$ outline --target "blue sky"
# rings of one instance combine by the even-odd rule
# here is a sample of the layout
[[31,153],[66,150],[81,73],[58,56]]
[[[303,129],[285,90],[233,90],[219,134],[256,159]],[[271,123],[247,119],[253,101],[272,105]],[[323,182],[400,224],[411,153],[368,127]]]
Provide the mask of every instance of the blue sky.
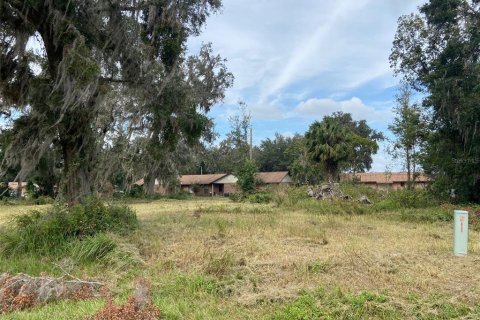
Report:
[[[335,1],[313,0],[224,0],[222,12],[209,18],[201,36],[190,40],[189,46],[193,52],[203,42],[211,42],[215,52],[227,59],[227,66],[235,77],[234,86],[227,91],[224,102],[214,107],[210,114],[215,120],[217,132],[223,135],[229,130],[228,117],[236,111],[240,100],[246,102],[251,112],[254,135],[254,143],[258,144],[262,139],[273,137],[275,132],[287,135],[305,132],[311,123],[335,111],[350,112],[356,120],[366,119],[371,127],[388,133],[387,128],[393,117],[392,109],[398,81],[393,75],[388,59],[397,25],[397,20],[401,15],[413,12],[424,0],[341,0]],[[384,171],[387,166],[394,171],[402,169],[386,153],[384,145],[375,157],[372,171]]]

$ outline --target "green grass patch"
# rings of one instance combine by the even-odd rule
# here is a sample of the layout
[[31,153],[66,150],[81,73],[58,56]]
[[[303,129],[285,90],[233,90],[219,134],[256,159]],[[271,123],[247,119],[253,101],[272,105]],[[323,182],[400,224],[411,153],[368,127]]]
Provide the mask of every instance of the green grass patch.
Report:
[[450,302],[448,297],[444,296],[440,296],[418,297],[414,299],[410,297],[392,299],[388,295],[375,293],[368,291],[364,291],[356,294],[350,293],[344,293],[339,290],[328,293],[321,289],[313,292],[304,292],[296,299],[278,307],[274,312],[270,319],[275,320],[303,320],[326,319],[426,319],[449,319],[456,318],[475,319],[479,316],[480,305],[474,306],[468,306],[460,302],[454,303]]
[[99,200],[91,198],[84,204],[69,207],[58,204],[51,207],[44,211],[40,210],[33,210],[26,214],[15,216],[11,222],[2,228],[0,235],[0,254],[6,257],[34,253],[41,255],[62,253],[71,241],[90,237],[102,232],[110,231],[122,234],[137,228],[138,224],[135,212],[125,206],[106,205]]

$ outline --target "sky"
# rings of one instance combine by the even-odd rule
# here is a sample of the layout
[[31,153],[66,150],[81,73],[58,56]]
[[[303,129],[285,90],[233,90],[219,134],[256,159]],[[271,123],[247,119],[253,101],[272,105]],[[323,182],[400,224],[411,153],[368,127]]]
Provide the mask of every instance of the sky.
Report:
[[[399,17],[416,11],[425,0],[340,0],[334,1],[316,0],[223,0],[223,10],[209,18],[201,36],[190,39],[188,46],[193,53],[203,43],[211,42],[215,52],[227,60],[227,67],[235,76],[234,86],[226,92],[225,99],[211,110],[210,115],[214,120],[221,140],[229,128],[228,118],[238,110],[238,102],[243,100],[247,104],[252,116],[253,139],[255,144],[266,138],[273,138],[275,133],[291,136],[296,133],[305,134],[310,124],[336,111],[350,112],[355,120],[365,119],[371,127],[388,134],[388,125],[394,117],[392,108],[395,104],[395,96],[399,79],[394,77],[388,61]],[[389,157],[386,151],[386,143],[383,143],[378,154],[374,156],[372,171],[401,170],[401,166]]]

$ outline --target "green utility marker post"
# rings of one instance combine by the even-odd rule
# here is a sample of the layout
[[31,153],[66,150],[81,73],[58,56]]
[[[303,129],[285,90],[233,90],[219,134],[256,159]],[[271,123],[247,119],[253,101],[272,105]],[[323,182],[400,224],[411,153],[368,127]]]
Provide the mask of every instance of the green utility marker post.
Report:
[[466,256],[468,249],[468,211],[456,210],[454,212],[454,255],[459,256]]

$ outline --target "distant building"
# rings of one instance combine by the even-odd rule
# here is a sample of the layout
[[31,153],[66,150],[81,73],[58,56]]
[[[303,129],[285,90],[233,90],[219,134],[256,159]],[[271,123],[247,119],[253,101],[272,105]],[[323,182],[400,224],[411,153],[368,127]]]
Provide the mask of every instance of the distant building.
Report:
[[[236,183],[238,179],[233,174],[221,174],[185,175],[180,177],[181,190],[200,196],[222,196],[231,194],[237,192]],[[267,185],[287,185],[292,183],[292,180],[287,171],[283,172],[263,172],[257,173],[257,177]]]
[[[355,181],[362,184],[376,188],[390,188],[395,190],[407,187],[408,181],[408,174],[405,172],[398,172],[394,173],[364,173],[346,174],[342,176],[342,181]],[[425,188],[430,184],[432,180],[424,174],[419,174],[415,180],[415,188]]]
[[[167,188],[163,185],[156,179],[155,178],[155,182],[154,191],[155,193],[164,194],[168,193],[167,192]],[[143,186],[144,184],[144,179],[140,179],[134,183],[134,185]]]
[[180,182],[181,190],[188,192],[197,196],[207,196],[224,195],[225,191],[225,179],[221,179],[230,176],[230,180],[236,182],[235,177],[231,175],[220,173],[221,174],[214,174],[192,175],[182,175],[180,178]]
[[257,173],[257,177],[265,183],[265,184],[270,185],[279,185],[283,184],[287,185],[292,183],[292,179],[289,174],[288,171],[283,171],[279,172],[261,172]]

